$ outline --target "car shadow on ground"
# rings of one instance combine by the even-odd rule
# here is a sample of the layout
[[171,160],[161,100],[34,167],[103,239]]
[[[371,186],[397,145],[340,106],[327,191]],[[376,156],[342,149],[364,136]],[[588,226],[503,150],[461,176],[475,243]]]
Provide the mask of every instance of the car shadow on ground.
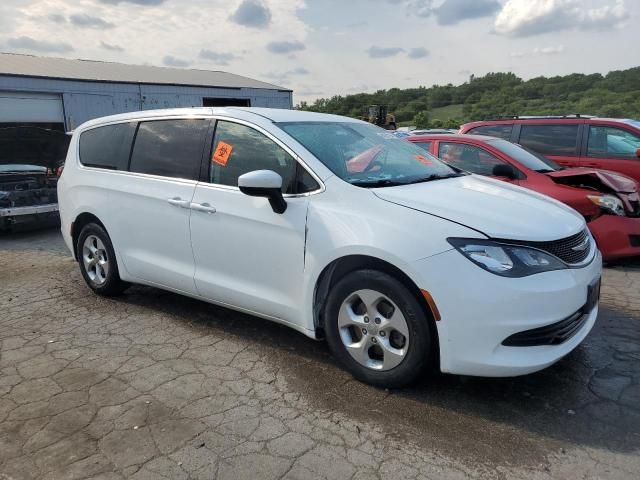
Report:
[[390,392],[368,386],[354,380],[336,364],[325,343],[312,340],[284,326],[178,295],[151,288],[135,286],[118,301],[168,313],[214,333],[219,330],[269,350],[269,355],[287,374],[288,381],[317,408],[341,412],[360,421],[374,421],[400,436],[411,431],[413,436],[438,441],[438,447],[461,455],[488,458],[495,455],[495,442],[508,446],[510,461],[519,461],[523,457],[540,458],[551,449],[559,452],[568,445],[599,447],[622,453],[640,450],[640,415],[638,398],[640,375],[640,330],[638,321],[608,308],[602,310],[598,323],[585,342],[557,364],[541,372],[521,377],[496,379],[467,377],[434,373],[427,375],[415,386]]

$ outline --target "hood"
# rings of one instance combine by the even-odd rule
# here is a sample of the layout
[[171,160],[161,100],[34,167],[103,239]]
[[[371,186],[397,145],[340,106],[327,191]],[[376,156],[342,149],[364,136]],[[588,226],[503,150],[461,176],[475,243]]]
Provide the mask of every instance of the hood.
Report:
[[633,193],[637,191],[638,185],[635,180],[622,174],[606,170],[602,170],[591,168],[570,168],[545,174],[551,177],[558,183],[579,187],[580,179],[584,180],[585,184],[593,188],[599,183],[616,193]]
[[574,235],[586,227],[582,216],[567,206],[541,194],[489,178],[472,175],[404,186],[382,188],[371,190],[381,199],[443,218],[463,225],[481,232],[491,238],[532,241],[545,241],[556,240]]
[[35,165],[55,169],[64,162],[71,137],[62,132],[38,127],[6,127],[0,128],[0,165],[14,164],[19,165]]

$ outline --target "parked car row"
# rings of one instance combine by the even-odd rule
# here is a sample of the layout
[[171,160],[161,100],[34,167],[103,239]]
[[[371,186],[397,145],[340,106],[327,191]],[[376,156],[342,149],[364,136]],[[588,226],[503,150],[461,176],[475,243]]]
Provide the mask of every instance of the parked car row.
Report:
[[615,171],[640,181],[640,121],[627,119],[621,120],[579,116],[567,117],[524,117],[468,123],[461,127],[460,133],[486,135],[502,138],[529,148],[564,166],[594,168]]
[[583,341],[597,319],[602,259],[583,216],[563,203],[519,186],[469,173],[380,128],[358,120],[309,112],[246,108],[205,108],[138,112],[92,120],[75,129],[58,187],[62,233],[87,285],[99,295],[118,295],[131,283],[150,285],[250,313],[291,327],[314,339],[326,338],[334,355],[356,378],[379,386],[398,387],[414,381],[428,368],[464,375],[511,376],[535,372],[559,360]]

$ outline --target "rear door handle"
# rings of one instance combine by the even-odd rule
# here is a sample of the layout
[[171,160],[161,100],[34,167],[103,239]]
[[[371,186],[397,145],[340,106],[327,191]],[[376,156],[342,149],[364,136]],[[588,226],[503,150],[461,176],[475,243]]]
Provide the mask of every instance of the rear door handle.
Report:
[[179,207],[184,208],[189,208],[190,204],[191,203],[187,200],[183,200],[179,197],[175,197],[167,200],[169,204]]
[[192,210],[210,214],[216,213],[216,208],[212,206],[208,203],[201,203],[203,204],[196,203],[192,203],[191,202],[190,207]]

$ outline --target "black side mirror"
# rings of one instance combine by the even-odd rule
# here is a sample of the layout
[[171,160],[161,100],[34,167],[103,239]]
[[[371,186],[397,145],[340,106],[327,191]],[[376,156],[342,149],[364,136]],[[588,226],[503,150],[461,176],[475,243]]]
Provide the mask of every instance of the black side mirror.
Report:
[[238,178],[238,186],[241,192],[249,196],[267,198],[274,212],[280,214],[284,213],[287,208],[287,204],[283,197],[281,190],[282,188],[282,177],[276,172],[269,170],[257,170],[244,174]]
[[639,159],[640,157],[640,149],[639,147],[636,151],[636,155]]
[[498,164],[493,167],[492,174],[493,176],[504,177],[514,180],[518,178],[518,174],[514,167],[509,164]]

